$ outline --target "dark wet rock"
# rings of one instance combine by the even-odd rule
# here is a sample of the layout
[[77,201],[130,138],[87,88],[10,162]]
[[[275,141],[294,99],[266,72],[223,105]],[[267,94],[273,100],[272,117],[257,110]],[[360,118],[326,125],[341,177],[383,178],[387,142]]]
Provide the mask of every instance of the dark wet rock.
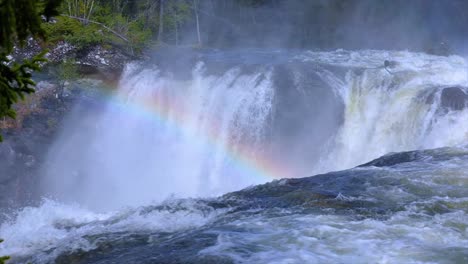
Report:
[[[331,73],[340,76],[339,68],[329,69],[316,65],[297,63],[289,63],[287,64],[274,66],[273,82],[275,87],[275,95],[274,100],[275,111],[271,118],[271,126],[269,132],[269,141],[274,143],[272,147],[276,156],[280,156],[286,164],[293,164],[302,159],[305,163],[296,167],[307,168],[309,163],[315,163],[323,152],[324,143],[333,138],[339,126],[343,123],[344,104],[334,92],[334,88],[324,80],[322,76]],[[289,151],[290,155],[286,157],[282,154],[282,150],[290,148],[290,146],[296,146],[295,151]],[[296,171],[297,175],[303,175],[308,172],[304,171]],[[302,158],[305,154],[308,158],[307,162]],[[316,129],[316,124],[320,124],[320,129]]]
[[399,65],[399,62],[391,60],[385,60],[384,63],[384,67],[387,68],[393,68]]
[[[228,253],[217,251],[212,255],[209,249],[218,243],[220,234],[233,233],[239,235],[253,233],[249,227],[236,224],[245,220],[257,221],[288,217],[318,215],[338,215],[353,220],[373,219],[386,220],[398,213],[407,210],[407,206],[418,207],[417,217],[427,217],[454,212],[460,210],[447,200],[440,200],[434,204],[426,202],[435,197],[445,197],[449,194],[465,197],[468,193],[465,186],[454,183],[447,184],[448,189],[437,189],[432,185],[426,186],[420,177],[425,177],[427,172],[431,173],[447,161],[454,159],[468,160],[468,150],[461,148],[439,148],[441,149],[395,153],[387,155],[354,169],[324,174],[310,177],[278,180],[224,195],[218,198],[206,199],[182,199],[175,201],[168,201],[156,206],[151,206],[137,209],[141,215],[156,211],[164,213],[183,212],[199,212],[221,210],[214,219],[199,227],[175,231],[136,231],[100,233],[83,237],[96,247],[87,251],[83,249],[60,253],[54,263],[233,263],[237,263],[238,259],[232,259]],[[453,252],[458,255],[452,258],[456,262],[466,259],[463,254],[466,250],[454,248]],[[249,248],[235,247],[247,255],[258,250],[250,244]],[[413,162],[420,166],[407,166],[409,162]],[[391,190],[395,189],[399,190],[396,196]],[[461,193],[456,194],[455,189]]]
[[468,156],[468,152],[463,149],[460,150],[455,148],[437,148],[439,149],[419,150],[411,151],[394,153],[390,153],[369,162],[358,166],[358,168],[363,167],[368,167],[372,166],[377,167],[389,167],[406,163],[414,162],[429,161],[435,161],[439,162],[444,161],[451,159],[455,157],[462,157],[464,158]]
[[425,99],[427,104],[433,104],[437,100],[439,100],[439,111],[459,111],[465,109],[468,105],[468,87],[454,86],[452,87],[447,87],[439,88],[435,89],[427,95],[426,95]]
[[441,41],[437,43],[432,43],[431,45],[427,45],[424,49],[425,52],[429,54],[440,56],[449,56],[453,54],[454,53],[448,42],[444,41]]
[[[292,58],[302,53],[290,52],[268,52],[256,50],[234,50],[229,52],[213,50],[175,49],[166,48],[154,52],[151,57],[158,69],[164,74],[174,75],[181,79],[191,79],[193,70],[198,63],[203,63],[203,73],[207,75],[221,76],[229,72],[240,75],[253,76],[257,73],[256,85],[270,76],[274,92],[274,109],[269,117],[269,122],[265,135],[270,145],[271,156],[281,160],[286,164],[297,164],[294,175],[306,175],[308,168],[320,158],[325,148],[325,143],[330,141],[335,135],[339,126],[343,123],[344,105],[337,92],[347,73],[355,68],[300,61]],[[285,149],[289,149],[295,145],[294,151],[290,150],[288,156],[283,155]],[[329,78],[336,78],[336,87],[331,86]],[[252,89],[262,89],[255,85]],[[320,124],[320,129],[316,129],[316,124]],[[305,155],[309,159],[303,159]]]
[[[93,94],[102,81],[111,85],[117,82],[125,64],[136,58],[113,46],[105,48],[99,45],[80,49],[73,45],[62,41],[51,47],[46,55],[49,61],[48,67],[54,67],[59,63],[67,59],[72,59],[78,64],[78,69],[83,77],[92,78],[80,80],[73,84],[66,82],[66,86],[60,89],[57,85],[58,81],[44,74],[45,71],[36,74],[33,78],[37,81],[36,92],[27,96],[27,101],[16,105],[18,115],[16,120],[4,120],[0,122],[0,130],[6,141],[0,144],[0,208],[25,205],[29,203],[36,195],[34,186],[38,183],[37,172],[44,161],[47,151],[63,122],[64,117],[74,106],[78,99],[85,108],[88,102],[94,102],[99,96]],[[27,40],[26,45],[22,48],[15,47],[12,57],[13,60],[18,61],[31,58],[41,52],[44,48],[31,38]],[[95,79],[95,82],[85,81]],[[80,89],[81,85],[87,89]]]
[[138,58],[130,54],[123,50],[119,49],[115,47],[108,47],[104,48],[103,46],[97,45],[83,49],[81,49],[76,51],[75,58],[78,64],[92,66],[100,70],[101,72],[106,73],[116,71],[121,71],[127,62]]
[[[115,75],[119,75],[127,62],[140,58],[131,54],[130,54],[125,50],[115,46],[107,46],[97,45],[81,48],[79,48],[65,41],[61,41],[51,47],[48,47],[49,52],[45,55],[51,64],[57,64],[69,59],[74,60],[83,70],[85,74],[92,69],[92,71],[98,75],[106,77],[106,79],[111,79],[115,78]],[[25,46],[21,48],[15,47],[12,57],[16,61],[20,61],[26,59],[30,59],[41,52],[44,48],[31,38],[29,38]]]
[[458,87],[449,87],[443,89],[441,95],[441,101],[440,103],[442,107],[453,110],[463,110],[467,105],[468,107],[468,93],[466,93],[466,88]]
[[126,235],[124,234],[111,234],[98,236],[94,238],[97,242],[97,247],[89,251],[79,251],[68,254],[63,254],[56,259],[55,263],[98,263],[102,264],[111,263],[165,263],[170,264],[183,263],[230,264],[235,262],[229,258],[222,256],[198,255],[199,250],[215,245],[218,237],[214,234],[203,233],[201,229],[190,232],[182,232],[173,234],[165,233],[154,233]]
[[[382,188],[389,188],[396,186],[410,193],[417,194],[421,197],[435,195],[418,183],[414,184],[403,174],[392,174],[391,170],[396,167],[402,168],[407,167],[408,163],[422,163],[426,162],[441,163],[454,158],[461,158],[468,159],[468,153],[467,149],[444,148],[439,149],[393,153],[386,155],[353,169],[335,172],[302,178],[283,179],[245,189],[240,191],[227,194],[222,197],[224,202],[231,202],[230,207],[236,207],[246,210],[254,208],[297,208],[310,212],[315,212],[325,209],[332,209],[336,212],[347,213],[351,212],[358,217],[384,217],[389,212],[395,212],[403,209],[385,198],[365,197],[369,186],[378,186]],[[388,168],[384,170],[380,169],[376,170],[372,167]],[[243,202],[239,204],[235,204],[239,201]]]
[[[23,104],[18,107],[29,109],[24,115],[19,115],[16,120],[9,120],[1,125],[5,126],[0,130],[4,138],[4,142],[0,143],[0,208],[21,206],[30,203],[37,194],[35,186],[38,184],[37,173],[44,161],[49,147],[56,136],[66,115],[73,108],[76,101],[81,100],[85,106],[87,101],[94,101],[93,96],[89,96],[91,91],[86,91],[78,88],[67,91],[66,96],[57,96],[59,92],[56,85],[48,82],[39,82],[37,93],[29,95],[29,99],[35,104]],[[24,110],[20,109],[18,111],[22,112]]]
[[384,167],[391,166],[403,163],[416,161],[421,159],[423,157],[421,153],[416,151],[407,151],[409,152],[391,153],[386,155],[359,166],[360,167],[369,167],[367,166]]

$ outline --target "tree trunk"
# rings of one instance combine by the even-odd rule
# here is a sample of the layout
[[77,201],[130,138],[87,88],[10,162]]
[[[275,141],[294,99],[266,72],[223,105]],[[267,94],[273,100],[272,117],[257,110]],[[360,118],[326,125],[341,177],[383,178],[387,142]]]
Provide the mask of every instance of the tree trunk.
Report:
[[198,12],[197,0],[193,0],[194,10],[196,19],[197,35],[198,41],[198,45],[200,46],[202,45],[200,33],[199,19]]
[[174,13],[175,27],[175,45],[178,46],[178,20],[177,11],[173,11],[176,13]]
[[99,25],[120,38],[127,42],[129,42],[129,41],[126,37],[112,29],[103,24],[102,23],[91,20],[80,18],[82,17],[77,17],[64,14],[61,15],[63,16],[79,20],[80,21],[87,23],[91,23]]
[[89,10],[87,18],[89,20],[91,16],[93,9],[94,5],[94,1],[95,0],[91,1]]
[[163,24],[164,6],[164,0],[160,0],[160,4],[159,21],[159,25],[158,38],[158,42],[162,42],[163,26],[164,26]]
[[250,11],[252,22],[253,25],[256,25],[257,23],[255,16],[255,14],[253,8],[251,8]]

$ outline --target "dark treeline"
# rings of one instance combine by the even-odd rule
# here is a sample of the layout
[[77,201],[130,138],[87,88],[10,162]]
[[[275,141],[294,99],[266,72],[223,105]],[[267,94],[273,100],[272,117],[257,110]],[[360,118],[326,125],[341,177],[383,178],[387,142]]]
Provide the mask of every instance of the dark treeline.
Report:
[[349,48],[353,49],[366,48],[423,50],[432,49],[444,41],[456,49],[468,32],[468,1],[458,0],[441,1],[421,0],[319,0],[313,1],[291,0],[200,0],[200,18],[201,38],[206,46],[230,47],[242,46],[263,47],[312,48],[323,49]]
[[456,49],[468,32],[468,1],[458,0],[441,1],[437,0],[281,0],[105,0],[65,0],[61,8],[61,13],[66,16],[59,17],[57,23],[47,25],[53,40],[65,39],[82,45],[93,44],[98,42],[117,43],[137,50],[157,44],[176,46],[184,45],[210,47],[308,48],[325,49],[348,48],[354,49],[365,48],[421,50],[431,48],[441,42],[447,42]]
[[123,46],[132,51],[140,51],[157,45],[231,48],[236,47],[334,49],[338,48],[357,49],[361,48],[427,50],[443,42],[458,49],[468,32],[468,1],[460,0],[440,1],[436,0],[242,0],[64,0],[60,8],[61,16],[57,17],[56,23],[47,23],[46,28],[51,42],[63,40],[82,46],[104,43]]

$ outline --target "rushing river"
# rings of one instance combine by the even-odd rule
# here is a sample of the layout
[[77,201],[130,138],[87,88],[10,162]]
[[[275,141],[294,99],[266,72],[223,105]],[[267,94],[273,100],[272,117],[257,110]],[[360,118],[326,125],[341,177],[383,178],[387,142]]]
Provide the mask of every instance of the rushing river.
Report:
[[[124,72],[117,92],[107,96],[103,109],[88,110],[78,106],[49,152],[46,165],[40,174],[44,199],[39,206],[23,208],[10,215],[0,227],[0,237],[6,240],[0,246],[0,254],[11,254],[14,264],[29,261],[36,263],[428,263],[463,263],[468,262],[468,74],[468,63],[459,56],[443,57],[409,52],[365,51],[353,52],[340,50],[333,52],[216,52],[202,53],[187,61],[171,61],[171,65],[140,63],[129,64]],[[383,68],[384,60],[390,60],[390,67]]]

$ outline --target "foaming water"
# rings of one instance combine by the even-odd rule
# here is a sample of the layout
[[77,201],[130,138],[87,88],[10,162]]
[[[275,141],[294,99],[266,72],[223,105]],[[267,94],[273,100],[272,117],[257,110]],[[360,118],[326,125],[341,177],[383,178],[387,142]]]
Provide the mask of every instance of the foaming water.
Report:
[[[345,80],[338,85],[339,93],[344,103],[344,123],[339,127],[337,135],[330,142],[329,154],[323,157],[314,171],[323,172],[349,168],[390,152],[394,152],[462,145],[468,141],[468,87],[468,74],[466,61],[459,57],[442,57],[404,52],[362,52],[349,53],[337,51],[334,57],[321,53],[300,56],[303,60],[322,61],[336,65],[363,67],[365,69],[347,72]],[[460,99],[459,106],[446,102],[456,98],[448,93],[454,90],[465,99]],[[384,70],[381,66],[383,60],[390,60],[396,65]]]
[[127,237],[132,234],[162,232],[180,232],[208,224],[217,215],[227,211],[223,209],[217,210],[192,200],[170,200],[153,207],[124,208],[118,211],[103,213],[96,213],[76,205],[64,204],[49,200],[44,200],[39,207],[27,207],[20,210],[9,220],[0,225],[0,233],[3,239],[9,243],[0,244],[0,253],[12,256],[14,261],[21,263],[27,259],[32,260],[36,263],[51,263],[60,255],[67,252],[90,251],[95,249],[103,244],[122,239],[131,239]]
[[[52,151],[52,165],[46,172],[45,188],[60,199],[79,202],[95,208],[110,208],[125,205],[140,205],[153,200],[161,200],[171,195],[184,196],[210,196],[217,195],[249,185],[262,183],[282,172],[274,164],[262,160],[264,131],[274,95],[271,83],[271,73],[267,70],[243,75],[236,67],[219,76],[204,76],[202,64],[194,68],[192,80],[184,82],[165,77],[157,69],[143,69],[135,65],[129,65],[120,85],[119,93],[111,98],[106,110],[95,119],[96,125],[91,131],[77,130],[65,132],[64,137],[57,146],[58,151]],[[73,136],[90,140],[86,145],[81,145],[82,140],[73,140]],[[63,156],[72,156],[65,160]]]
[[212,199],[171,199],[148,206],[128,208],[106,213],[96,213],[75,205],[68,205],[45,199],[39,207],[29,207],[19,210],[14,217],[0,226],[0,234],[6,241],[0,245],[0,255],[8,254],[13,257],[13,263],[163,263],[167,262],[186,263],[304,263],[340,262],[391,263],[465,263],[468,259],[467,241],[468,201],[468,148],[444,148],[439,149],[387,155],[360,167],[348,170],[299,179],[285,179],[249,188]]
[[[467,148],[459,149],[438,149],[425,152],[399,153],[392,156],[384,157],[365,166],[346,171],[316,176],[323,179],[316,180],[324,191],[336,191],[337,186],[342,190],[331,198],[344,204],[328,203],[324,201],[311,205],[302,202],[302,207],[310,206],[314,209],[299,213],[291,206],[281,210],[273,210],[260,215],[256,214],[228,223],[226,229],[235,229],[239,232],[220,233],[216,245],[202,250],[203,254],[225,255],[239,263],[320,263],[324,262],[405,263],[465,263],[468,259],[467,241],[468,199]],[[315,186],[302,186],[301,191]],[[284,198],[292,196],[289,192]],[[301,184],[297,181],[292,186]],[[376,210],[370,209],[374,205]],[[270,214],[268,218],[263,215]]]
[[0,248],[4,253],[14,256],[28,256],[33,252],[44,252],[43,254],[39,254],[38,258],[43,262],[52,261],[57,255],[48,256],[49,250],[55,249],[61,242],[65,250],[72,250],[76,248],[90,249],[91,245],[82,238],[78,230],[72,230],[65,228],[68,226],[78,226],[87,224],[94,221],[104,220],[110,216],[106,215],[93,213],[78,206],[66,206],[50,200],[46,200],[38,207],[27,207],[22,209],[11,219],[3,223],[0,227],[0,233],[3,239],[9,240],[8,244],[1,245]]
[[[233,58],[224,64],[222,54],[217,54],[215,63],[208,58],[194,64],[188,77],[182,77],[161,67],[136,64],[128,64],[117,90],[97,106],[78,105],[50,152],[44,165],[41,188],[46,199],[38,206],[21,208],[0,225],[0,237],[6,241],[0,245],[0,255],[11,254],[14,263],[74,263],[114,263],[118,261],[129,263],[173,262],[252,263],[356,262],[397,263],[467,263],[467,151],[462,147],[468,140],[468,114],[467,65],[465,60],[457,56],[441,57],[405,52],[369,51],[352,52],[339,50],[334,52],[302,52],[268,62],[269,54],[262,54],[261,63],[232,63]],[[387,155],[362,167],[348,169],[388,153],[439,147],[449,148]],[[294,178],[339,169],[348,170],[301,179]],[[233,193],[225,193],[272,180],[290,177]],[[395,61],[387,70],[381,67],[385,59]]]
[[[102,210],[141,205],[161,200],[171,195],[182,197],[197,197],[214,196],[277,178],[298,177],[352,167],[390,152],[460,145],[468,138],[468,109],[465,101],[456,99],[467,95],[467,66],[465,60],[457,56],[442,57],[406,52],[369,51],[351,52],[339,50],[334,52],[306,52],[269,64],[262,59],[262,63],[226,65],[209,61],[196,63],[188,77],[183,78],[157,67],[129,64],[123,75],[117,93],[108,97],[103,109],[78,115],[72,119],[50,152],[43,178],[44,193],[61,201],[76,202],[90,208]],[[388,70],[381,67],[386,58],[395,62]]]

